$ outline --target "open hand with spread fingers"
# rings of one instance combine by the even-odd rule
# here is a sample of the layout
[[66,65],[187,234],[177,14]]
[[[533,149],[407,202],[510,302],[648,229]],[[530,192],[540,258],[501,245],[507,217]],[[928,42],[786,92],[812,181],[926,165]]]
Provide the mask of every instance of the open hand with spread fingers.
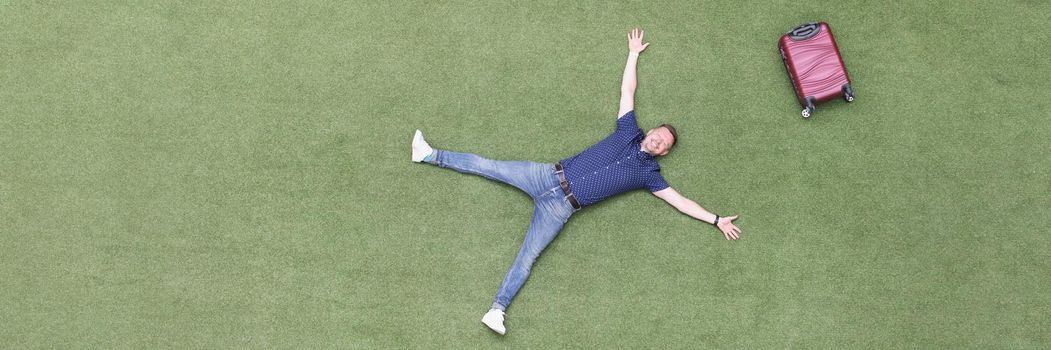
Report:
[[740,238],[741,230],[732,222],[738,218],[737,214],[733,216],[723,217],[719,218],[716,225],[728,240],[736,240]]
[[628,36],[629,52],[635,53],[639,53],[646,49],[649,43],[643,43],[644,31],[639,28],[635,28],[630,31]]

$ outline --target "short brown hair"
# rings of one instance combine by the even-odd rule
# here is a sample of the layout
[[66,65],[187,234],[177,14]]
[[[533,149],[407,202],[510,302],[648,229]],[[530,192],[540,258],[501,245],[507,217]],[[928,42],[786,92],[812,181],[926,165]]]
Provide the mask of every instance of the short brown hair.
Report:
[[677,131],[672,125],[664,123],[666,124],[662,124],[657,128],[663,127],[667,129],[673,136],[673,141],[672,145],[673,145],[677,144],[678,138]]

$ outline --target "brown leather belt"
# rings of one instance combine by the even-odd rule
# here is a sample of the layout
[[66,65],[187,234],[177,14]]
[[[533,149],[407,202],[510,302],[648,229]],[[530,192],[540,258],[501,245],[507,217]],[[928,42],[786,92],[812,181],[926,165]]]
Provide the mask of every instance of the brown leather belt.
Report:
[[569,184],[564,173],[564,169],[559,161],[555,163],[556,174],[558,175],[560,187],[564,193],[566,198],[575,210],[580,210],[581,208],[580,204],[577,201],[569,186]]

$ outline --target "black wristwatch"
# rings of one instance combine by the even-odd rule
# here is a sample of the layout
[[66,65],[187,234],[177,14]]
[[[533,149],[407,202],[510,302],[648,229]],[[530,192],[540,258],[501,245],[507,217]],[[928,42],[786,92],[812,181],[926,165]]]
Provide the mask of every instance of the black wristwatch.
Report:
[[716,218],[713,224],[713,225],[718,226],[719,221],[720,217],[717,215],[716,214]]

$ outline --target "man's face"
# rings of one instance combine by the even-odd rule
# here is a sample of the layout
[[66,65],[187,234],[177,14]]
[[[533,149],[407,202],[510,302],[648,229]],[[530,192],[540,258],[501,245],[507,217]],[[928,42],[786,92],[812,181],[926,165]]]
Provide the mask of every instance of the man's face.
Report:
[[675,141],[670,131],[666,128],[662,127],[658,127],[649,131],[642,142],[642,146],[644,150],[654,156],[661,156],[665,155],[669,152]]

